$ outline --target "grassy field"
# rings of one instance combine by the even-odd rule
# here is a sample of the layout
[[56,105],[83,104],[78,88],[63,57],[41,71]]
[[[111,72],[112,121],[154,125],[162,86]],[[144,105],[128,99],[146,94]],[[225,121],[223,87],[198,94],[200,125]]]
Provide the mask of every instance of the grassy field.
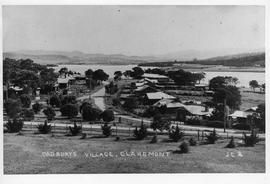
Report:
[[[175,143],[163,141],[161,135],[159,142],[155,144],[149,144],[150,136],[147,140],[139,141],[121,139],[115,142],[115,138],[93,138],[79,139],[79,136],[73,137],[57,136],[51,137],[51,135],[36,135],[28,133],[23,135],[9,134],[4,134],[4,174],[22,174],[55,173],[224,173],[246,173],[265,172],[265,142],[260,142],[254,147],[238,147],[233,149],[223,148],[230,140],[219,140],[217,144],[211,145],[199,145],[194,147],[190,147],[190,153],[186,154],[177,154],[173,152],[177,150],[180,143]],[[105,154],[105,152],[111,152],[112,157],[85,157],[87,153],[101,153]],[[232,152],[236,157],[226,157],[227,154]],[[70,152],[70,155],[67,154],[63,155],[63,152]],[[152,153],[145,157],[142,152],[146,154]],[[61,151],[61,156],[57,155]],[[159,155],[154,156],[154,152]]]
[[240,107],[240,110],[245,110],[252,107],[256,106],[262,103],[265,103],[265,94],[261,94],[252,92],[247,92],[249,91],[245,88],[242,88],[240,89],[241,93],[241,99],[242,103]]

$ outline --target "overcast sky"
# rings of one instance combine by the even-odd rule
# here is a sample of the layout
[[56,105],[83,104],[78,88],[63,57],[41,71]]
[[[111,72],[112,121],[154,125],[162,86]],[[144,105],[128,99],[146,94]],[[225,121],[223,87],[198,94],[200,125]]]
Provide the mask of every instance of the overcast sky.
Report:
[[260,6],[3,6],[3,29],[4,51],[27,50],[46,50],[69,51],[77,50],[89,53],[95,53],[114,54],[118,53],[130,55],[154,55],[185,50],[202,50],[230,49],[232,48],[246,50],[260,49],[264,47],[265,41],[264,32],[265,28],[264,21],[264,7]]

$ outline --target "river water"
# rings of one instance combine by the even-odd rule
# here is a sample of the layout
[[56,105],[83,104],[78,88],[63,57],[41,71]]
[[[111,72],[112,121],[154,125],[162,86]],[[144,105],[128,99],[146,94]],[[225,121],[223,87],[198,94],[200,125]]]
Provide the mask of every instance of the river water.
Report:
[[[265,73],[263,72],[227,72],[217,71],[213,72],[208,71],[204,73],[206,74],[205,79],[201,82],[206,83],[208,83],[213,77],[220,76],[230,76],[238,78],[239,82],[238,86],[249,87],[249,81],[253,80],[257,80],[260,84],[265,83]],[[131,70],[134,67],[136,67],[136,65],[59,65],[56,67],[54,67],[56,71],[59,71],[62,67],[66,67],[70,70],[82,73],[83,74],[86,70],[91,69],[93,70],[102,69],[110,76],[110,78],[114,76],[114,72],[117,71],[121,71],[123,72],[127,70]],[[141,67],[144,69],[151,68],[155,68],[153,67]]]

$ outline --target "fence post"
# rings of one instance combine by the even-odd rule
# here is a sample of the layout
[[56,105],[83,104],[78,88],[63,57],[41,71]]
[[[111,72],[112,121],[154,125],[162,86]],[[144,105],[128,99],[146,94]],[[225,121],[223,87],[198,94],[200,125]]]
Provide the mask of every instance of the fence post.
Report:
[[200,130],[197,130],[198,142],[200,139],[199,140],[200,137]]
[[204,131],[202,129],[202,141],[204,138]]
[[129,128],[129,138],[130,136],[130,126]]

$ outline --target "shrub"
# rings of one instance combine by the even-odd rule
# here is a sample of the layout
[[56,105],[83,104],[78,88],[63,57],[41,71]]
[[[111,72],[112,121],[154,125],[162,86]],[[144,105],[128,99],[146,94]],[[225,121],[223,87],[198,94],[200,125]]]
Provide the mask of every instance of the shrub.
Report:
[[230,141],[228,145],[226,145],[226,148],[235,148],[236,146],[235,147],[234,137],[232,135]]
[[151,140],[150,143],[157,143],[157,137],[158,136],[154,135]]
[[112,101],[112,105],[115,106],[120,106],[121,104],[120,100],[117,98],[113,98]]
[[47,108],[43,110],[43,113],[48,117],[46,118],[50,121],[51,120],[53,120],[53,119],[56,115],[54,109],[51,107],[47,107]]
[[20,100],[23,108],[29,108],[31,103],[31,99],[30,99],[29,95],[23,94],[20,96]]
[[96,108],[91,107],[93,106],[86,105],[84,106],[83,106],[81,114],[82,114],[82,116],[83,120],[90,121],[98,120],[100,119],[100,115],[102,112],[102,111]]
[[16,118],[12,120],[10,118],[8,121],[4,126],[7,128],[7,132],[9,133],[13,133],[21,131],[23,127],[23,121],[20,119],[16,119]]
[[180,152],[183,153],[188,153],[189,151],[189,146],[186,142],[182,142],[179,147],[180,148]]
[[243,133],[243,138],[242,138],[244,142],[246,147],[253,147],[258,141],[259,143],[259,137],[255,131],[253,130],[252,129],[250,136],[246,135],[246,133]]
[[63,100],[61,101],[62,105],[71,104],[76,104],[77,103],[76,98],[76,96],[72,95],[66,95],[68,96],[64,96]]
[[101,125],[102,132],[105,137],[109,137],[111,134],[112,133],[111,126],[108,125],[108,123],[105,123],[102,127]]
[[60,107],[61,105],[61,101],[58,95],[54,95],[50,97],[50,105],[54,107]]
[[179,126],[177,124],[176,128],[172,128],[169,132],[169,137],[172,141],[177,142],[184,137],[184,132],[180,130]]
[[142,121],[140,128],[138,130],[137,126],[136,129],[134,131],[134,137],[138,140],[142,140],[147,137],[148,131],[147,133],[147,128],[143,123]]
[[21,111],[22,110],[20,101],[15,100],[11,99],[9,99],[5,102],[4,106],[8,116],[10,117],[8,118],[16,118],[19,114]]
[[63,116],[67,116],[69,119],[77,116],[78,114],[78,109],[77,105],[71,104],[65,104],[67,105],[63,105],[60,109],[61,115]]
[[101,115],[101,116],[103,120],[103,121],[108,122],[115,120],[114,119],[114,112],[112,110],[108,109],[106,111],[105,109]]
[[162,120],[162,116],[160,114],[156,114],[153,119],[153,121],[150,126],[153,130],[158,130],[162,132],[164,130],[168,130],[170,127],[170,122],[163,119]]
[[125,109],[130,110],[137,108],[138,104],[137,100],[135,99],[137,98],[127,98],[124,103],[123,106]]
[[77,126],[77,125],[74,121],[74,127],[69,126],[69,129],[72,136],[75,136],[79,134],[80,132],[81,134],[82,128],[81,126]]
[[31,109],[23,109],[22,113],[21,111],[21,116],[23,116],[23,119],[27,121],[30,121],[34,119],[34,111]]
[[219,138],[218,134],[217,134],[215,129],[214,128],[213,132],[212,132],[208,135],[206,136],[207,140],[207,143],[210,144],[215,144],[215,143]]
[[189,119],[187,120],[186,120],[185,124],[190,125],[201,125],[201,123],[199,119]]
[[248,124],[238,123],[233,125],[232,126],[233,129],[246,130],[250,130],[250,126]]
[[32,105],[32,108],[33,110],[36,114],[41,111],[42,107],[42,104],[39,104],[37,101],[36,103]]
[[38,131],[40,132],[38,133],[45,134],[50,133],[52,128],[50,124],[49,126],[47,120],[45,120],[44,124],[39,124],[37,127]]
[[189,140],[190,147],[191,146],[196,146],[197,144],[197,142],[195,138],[193,137],[192,136]]

